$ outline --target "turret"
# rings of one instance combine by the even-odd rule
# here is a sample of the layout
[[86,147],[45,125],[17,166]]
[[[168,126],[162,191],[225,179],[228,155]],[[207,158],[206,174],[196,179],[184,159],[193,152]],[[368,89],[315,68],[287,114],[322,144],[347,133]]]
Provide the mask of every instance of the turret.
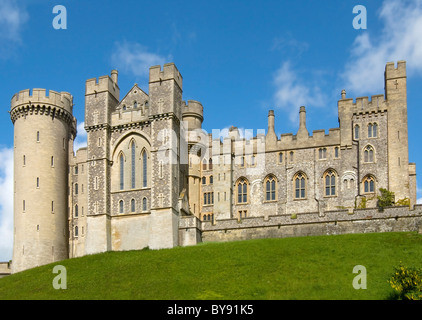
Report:
[[189,131],[193,130],[200,129],[202,128],[203,116],[203,107],[201,103],[197,101],[193,100],[189,100],[187,104],[184,105],[182,112],[183,121],[186,121],[188,125],[188,129]]
[[76,133],[76,119],[72,116],[73,98],[68,92],[49,91],[47,96],[46,89],[33,89],[32,93],[28,90],[24,90],[13,96],[11,103],[11,119],[14,124],[14,231],[13,273],[34,267],[68,258],[68,193],[67,195],[69,158],[73,151],[73,143]]

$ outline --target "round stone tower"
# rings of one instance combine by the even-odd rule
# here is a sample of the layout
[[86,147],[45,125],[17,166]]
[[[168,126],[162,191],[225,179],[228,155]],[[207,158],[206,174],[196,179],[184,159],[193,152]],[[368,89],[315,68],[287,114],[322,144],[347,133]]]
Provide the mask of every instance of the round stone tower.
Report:
[[50,91],[47,96],[45,89],[33,89],[32,94],[27,90],[22,91],[12,97],[10,114],[14,127],[14,244],[12,266],[12,273],[68,258],[68,183],[69,157],[73,152],[73,141],[76,135],[76,119],[72,116],[73,98],[69,93]]

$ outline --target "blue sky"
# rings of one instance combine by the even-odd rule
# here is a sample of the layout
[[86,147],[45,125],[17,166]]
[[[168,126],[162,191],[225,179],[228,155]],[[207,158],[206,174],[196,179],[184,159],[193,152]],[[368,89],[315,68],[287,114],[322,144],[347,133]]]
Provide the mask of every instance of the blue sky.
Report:
[[[13,205],[12,199],[13,171],[13,126],[8,113],[13,94],[27,88],[41,88],[70,92],[74,97],[74,114],[78,121],[80,133],[75,145],[83,146],[85,137],[83,130],[85,80],[108,74],[116,67],[119,71],[119,83],[122,98],[136,82],[147,92],[148,68],[153,65],[175,62],[183,77],[184,100],[199,100],[204,106],[204,130],[228,128],[233,125],[245,129],[267,129],[267,111],[274,108],[276,133],[296,133],[298,126],[298,112],[301,104],[307,107],[307,125],[308,131],[338,127],[337,104],[342,89],[347,90],[347,97],[369,96],[384,93],[383,72],[387,61],[407,60],[408,82],[409,151],[411,162],[417,162],[417,173],[420,178],[422,162],[418,128],[422,113],[418,101],[422,85],[422,0],[408,1],[290,1],[186,0],[182,1],[42,0],[0,0],[0,68],[2,72],[0,96],[3,114],[0,118],[0,187],[3,191],[0,195],[0,260],[10,260],[12,255]],[[352,23],[355,16],[352,11],[355,5],[364,5],[367,10],[367,30],[354,30]],[[58,4],[67,8],[67,30],[53,29],[53,8]],[[422,199],[422,182],[418,181],[418,198]]]

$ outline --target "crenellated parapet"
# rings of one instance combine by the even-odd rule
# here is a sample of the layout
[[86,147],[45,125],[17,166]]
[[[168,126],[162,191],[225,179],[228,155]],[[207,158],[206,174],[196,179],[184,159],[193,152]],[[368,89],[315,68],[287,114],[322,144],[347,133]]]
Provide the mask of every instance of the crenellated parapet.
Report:
[[342,99],[338,101],[339,112],[345,111],[352,114],[356,115],[370,113],[374,113],[383,112],[387,110],[387,103],[383,94],[373,95],[369,101],[369,96],[357,97],[355,101],[351,98],[345,98],[345,96],[342,96]]
[[86,80],[86,95],[97,94],[103,92],[108,92],[119,102],[120,91],[119,87],[117,83],[117,71],[113,69],[111,76],[105,75],[98,78],[94,78]]
[[50,116],[53,118],[57,118],[62,120],[69,125],[73,132],[73,134],[76,134],[76,119],[72,116],[73,106],[73,98],[71,94],[66,92],[57,92],[52,90],[48,91],[48,95],[46,89],[33,89],[32,92],[28,89],[21,91],[13,96],[11,102],[11,109],[10,114],[13,124],[17,119],[31,115],[41,115]]

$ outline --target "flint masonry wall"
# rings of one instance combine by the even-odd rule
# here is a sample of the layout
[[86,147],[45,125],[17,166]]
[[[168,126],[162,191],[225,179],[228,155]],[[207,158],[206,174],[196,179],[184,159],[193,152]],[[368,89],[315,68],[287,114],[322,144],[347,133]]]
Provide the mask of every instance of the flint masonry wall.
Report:
[[[206,221],[201,223],[202,242],[213,241],[219,242],[222,241],[228,241],[245,240],[263,238],[279,238],[305,236],[381,232],[394,232],[417,231],[421,232],[422,228],[422,205],[416,205],[413,210],[409,210],[409,207],[394,207],[386,208],[382,213],[377,209],[360,209],[356,210],[350,215],[347,210],[335,211],[327,211],[323,217],[316,213],[301,213],[294,216],[285,215],[279,216],[269,216],[267,220],[262,217],[257,217],[245,218],[241,220],[233,219],[218,220],[214,223],[210,221]],[[186,234],[188,226],[184,224]],[[188,227],[195,227],[192,223]]]

